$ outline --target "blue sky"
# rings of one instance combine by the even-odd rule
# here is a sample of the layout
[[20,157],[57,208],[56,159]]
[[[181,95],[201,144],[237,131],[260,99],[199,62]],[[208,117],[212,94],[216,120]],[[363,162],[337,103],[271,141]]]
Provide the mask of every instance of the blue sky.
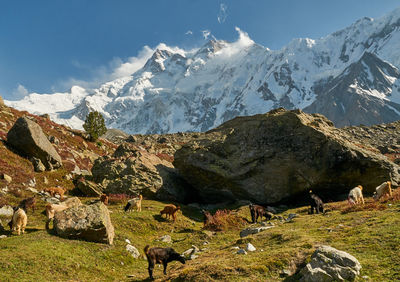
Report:
[[68,0],[10,1],[0,0],[0,95],[7,99],[18,99],[30,92],[47,93],[66,90],[74,84],[91,87],[106,81],[126,62],[141,65],[140,57],[150,50],[142,47],[147,46],[153,48],[162,42],[168,45],[188,49],[200,46],[206,42],[205,36],[209,30],[211,36],[233,42],[238,37],[235,26],[246,32],[255,42],[271,49],[279,49],[294,38],[308,37],[315,39],[321,37],[345,27],[364,16],[378,18],[400,6],[400,2],[395,0],[241,0],[222,1],[218,0]]

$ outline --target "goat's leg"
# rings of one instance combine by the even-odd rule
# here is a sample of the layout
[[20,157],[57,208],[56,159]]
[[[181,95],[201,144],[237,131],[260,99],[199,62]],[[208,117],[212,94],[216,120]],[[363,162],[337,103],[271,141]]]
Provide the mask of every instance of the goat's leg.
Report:
[[167,274],[166,269],[167,271],[167,262],[165,261],[163,261],[163,265],[164,269],[163,272],[165,276]]
[[149,260],[149,264],[148,269],[150,279],[154,279],[153,276],[153,271],[155,262],[154,264],[154,262]]
[[361,196],[361,201],[363,205],[365,204],[363,196]]
[[20,235],[21,231],[21,227],[19,224],[17,227],[17,234]]

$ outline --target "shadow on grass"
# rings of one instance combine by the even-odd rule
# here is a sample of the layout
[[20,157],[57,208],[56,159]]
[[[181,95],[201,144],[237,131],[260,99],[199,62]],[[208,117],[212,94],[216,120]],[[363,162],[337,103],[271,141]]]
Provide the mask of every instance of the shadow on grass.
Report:
[[173,222],[173,220],[169,220],[163,217],[159,214],[155,214],[154,216],[153,214],[153,218],[159,222],[169,222],[169,221]]

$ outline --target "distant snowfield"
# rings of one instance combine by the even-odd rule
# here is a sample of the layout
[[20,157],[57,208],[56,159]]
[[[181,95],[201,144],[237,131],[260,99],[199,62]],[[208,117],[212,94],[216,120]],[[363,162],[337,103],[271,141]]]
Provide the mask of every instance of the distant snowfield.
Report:
[[[122,76],[104,84],[97,89],[91,90],[75,86],[67,93],[41,94],[33,93],[18,101],[4,101],[7,105],[37,114],[49,114],[53,120],[81,130],[86,114],[94,110],[101,112],[105,117],[107,126],[120,129],[130,133],[162,133],[184,131],[206,131],[236,116],[263,113],[278,107],[307,109],[309,107],[315,107],[315,103],[326,103],[326,114],[335,121],[334,111],[338,111],[337,106],[345,116],[351,107],[344,100],[334,105],[327,102],[323,95],[333,89],[355,93],[365,100],[370,96],[385,101],[381,109],[385,112],[384,121],[399,119],[400,101],[398,75],[400,59],[400,8],[379,19],[362,18],[347,28],[320,39],[295,39],[280,50],[271,50],[257,44],[244,32],[237,28],[239,38],[234,42],[212,40],[197,50],[185,50],[160,44],[147,61],[135,62],[136,71],[128,75],[124,71]],[[349,82],[344,89],[332,84],[337,76]],[[362,57],[367,52],[373,54],[377,58]],[[368,65],[372,59],[379,67]],[[377,117],[376,122],[382,121]]]

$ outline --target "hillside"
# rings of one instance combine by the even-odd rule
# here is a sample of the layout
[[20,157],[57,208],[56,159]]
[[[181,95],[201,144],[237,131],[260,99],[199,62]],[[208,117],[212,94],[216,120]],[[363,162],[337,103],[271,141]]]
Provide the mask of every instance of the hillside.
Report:
[[[9,237],[0,239],[0,266],[2,280],[75,281],[144,281],[147,277],[147,262],[144,258],[133,259],[125,249],[127,239],[143,253],[143,247],[147,244],[154,246],[171,246],[180,253],[195,245],[202,249],[197,258],[182,265],[177,262],[170,263],[167,276],[162,275],[162,268],[155,267],[155,281],[208,281],[212,280],[227,281],[252,281],[257,280],[280,281],[285,279],[279,275],[285,270],[292,273],[302,266],[309,258],[315,247],[321,244],[326,244],[353,254],[362,264],[361,277],[368,276],[357,281],[392,281],[400,279],[398,268],[400,253],[398,246],[400,235],[399,201],[382,203],[377,206],[372,203],[367,210],[348,210],[346,202],[330,203],[328,212],[324,215],[308,215],[306,207],[282,209],[279,215],[285,218],[291,213],[299,214],[291,223],[283,223],[279,220],[271,220],[275,227],[264,232],[240,239],[239,235],[240,227],[236,227],[232,230],[214,233],[202,230],[202,223],[200,211],[192,207],[184,206],[175,224],[162,219],[158,215],[165,203],[145,200],[142,213],[133,212],[128,214],[122,211],[123,203],[109,206],[112,220],[116,230],[116,235],[113,246],[87,242],[63,239],[46,232],[44,228],[45,217],[39,213],[44,209],[43,202],[33,216],[30,211],[27,233],[21,236],[9,235],[8,231],[0,231]],[[238,255],[233,247],[243,247],[250,241],[258,250],[246,255]],[[247,206],[232,208],[235,214],[250,220]],[[173,243],[164,243],[156,240],[164,235],[171,235]],[[373,201],[367,198],[368,204]],[[246,223],[242,228],[251,224]],[[380,207],[376,211],[373,207]]]
[[[196,203],[181,206],[176,224],[160,217],[159,212],[169,201],[157,201],[146,198],[142,204],[143,212],[122,212],[128,198],[117,195],[108,207],[115,230],[114,244],[110,246],[91,242],[63,239],[45,230],[45,217],[43,213],[46,203],[39,197],[36,212],[28,211],[27,233],[18,236],[0,228],[0,235],[7,236],[0,239],[0,273],[3,280],[74,281],[142,281],[148,277],[147,262],[143,257],[144,245],[159,246],[170,246],[181,253],[195,245],[201,250],[196,258],[183,265],[177,262],[169,263],[167,276],[162,275],[162,268],[156,267],[154,273],[157,281],[208,281],[212,280],[229,281],[249,281],[254,280],[289,281],[298,279],[298,272],[310,258],[315,248],[320,245],[328,245],[347,252],[356,257],[363,266],[358,280],[391,281],[400,279],[398,268],[400,253],[398,246],[400,242],[400,189],[396,189],[392,198],[377,202],[366,196],[366,205],[362,207],[350,207],[346,201],[333,202],[329,197],[323,199],[327,202],[325,214],[309,215],[308,208],[299,202],[296,206],[275,206],[276,214],[269,222],[251,224],[248,206],[243,201],[228,205],[200,205]],[[15,206],[21,199],[34,195],[28,188],[42,189],[46,187],[60,185],[66,187],[68,198],[72,195],[74,186],[71,177],[80,175],[75,171],[77,166],[82,174],[91,169],[95,159],[101,156],[105,159],[116,151],[117,145],[104,139],[94,143],[86,141],[84,133],[53,122],[49,119],[1,106],[0,111],[0,156],[0,172],[12,177],[11,183],[0,180],[0,205],[9,204]],[[17,118],[24,114],[39,123],[46,135],[58,138],[53,145],[62,157],[64,168],[40,173],[34,172],[31,162],[12,151],[6,144],[6,134]],[[399,155],[398,140],[398,122],[369,127],[351,127],[343,129],[330,128],[341,138],[371,152],[384,154],[396,162]],[[184,133],[160,135],[146,135],[126,136],[129,142],[147,152],[173,162],[175,152],[188,142],[204,142],[214,132],[204,133]],[[220,220],[227,223],[221,232],[208,231],[203,228],[202,207],[214,213],[217,208],[231,210],[233,221],[223,215]],[[239,233],[244,228],[264,225],[274,227],[258,234],[240,238]],[[135,259],[126,251],[126,238],[140,251],[142,257]],[[256,247],[256,251],[243,255],[236,254],[236,247],[244,247],[249,241]],[[123,136],[116,139],[121,141],[126,135],[118,131],[110,131],[108,137]],[[157,241],[163,235],[171,235],[172,243]],[[228,128],[242,119],[236,119],[221,127]],[[0,217],[1,225],[5,227],[10,218]],[[97,199],[81,196],[85,204]],[[293,220],[285,221],[289,214],[298,214]],[[301,113],[305,120],[311,116]],[[34,177],[36,184],[29,184]]]
[[338,127],[363,124],[368,125],[392,122],[400,118],[399,82],[400,54],[397,47],[399,42],[400,8],[378,19],[362,18],[348,27],[318,39],[301,38],[293,40],[279,50],[271,50],[254,42],[246,33],[237,28],[239,38],[234,43],[221,40],[211,40],[196,50],[186,50],[161,44],[144,66],[134,73],[105,83],[93,90],[75,86],[65,93],[41,94],[33,93],[18,101],[5,101],[8,105],[38,114],[49,114],[53,120],[81,129],[82,122],[89,111],[98,110],[106,117],[107,126],[138,134],[207,131],[235,117],[259,114],[281,107],[288,109],[301,109],[310,113],[320,113],[328,117]]

